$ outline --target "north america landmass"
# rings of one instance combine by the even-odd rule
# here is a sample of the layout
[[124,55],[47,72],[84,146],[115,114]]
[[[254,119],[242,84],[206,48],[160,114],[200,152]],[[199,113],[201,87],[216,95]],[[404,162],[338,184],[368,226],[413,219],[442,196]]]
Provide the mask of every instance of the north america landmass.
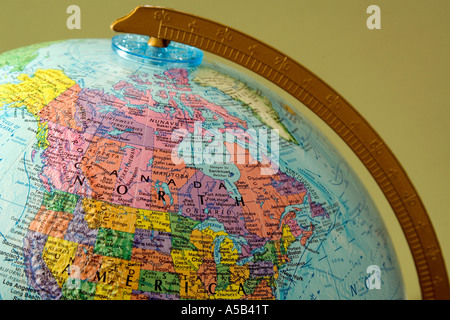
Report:
[[[0,84],[0,107],[23,109],[33,117],[37,124],[34,149],[42,154],[41,171],[37,173],[42,189],[34,191],[30,207],[35,214],[24,217],[17,235],[23,237],[22,262],[29,285],[22,290],[42,299],[275,299],[282,270],[293,261],[298,262],[300,254],[309,249],[307,245],[317,227],[308,219],[298,220],[295,213],[306,206],[313,218],[329,219],[332,210],[313,200],[309,187],[288,173],[279,171],[271,175],[260,175],[265,163],[254,158],[245,145],[224,140],[221,156],[242,155],[246,160],[243,164],[229,159],[228,163],[199,165],[188,162],[181,152],[173,152],[181,145],[180,140],[173,139],[173,132],[180,128],[194,134],[195,123],[203,123],[202,137],[212,136],[212,130],[249,130],[246,118],[229,113],[226,106],[216,104],[192,91],[190,81],[217,90],[224,90],[226,77],[220,78],[221,84],[213,82],[206,68],[193,81],[187,69],[173,68],[154,75],[133,75],[112,84],[109,91],[81,86],[59,69],[37,69],[33,75],[20,74],[15,83]],[[251,114],[259,114],[251,100],[264,104],[264,100],[247,86],[227,86],[230,101],[244,103]],[[294,139],[278,121],[260,114],[261,125],[280,130],[283,144],[294,143]],[[294,242],[301,243],[293,250],[289,250]]]

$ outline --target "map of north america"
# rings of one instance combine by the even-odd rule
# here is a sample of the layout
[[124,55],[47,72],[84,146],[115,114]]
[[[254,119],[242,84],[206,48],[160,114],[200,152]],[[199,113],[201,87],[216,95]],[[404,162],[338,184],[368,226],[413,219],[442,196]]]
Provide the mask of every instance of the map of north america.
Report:
[[[311,294],[313,275],[307,282],[298,271],[311,263],[311,256],[318,260],[327,255],[322,253],[320,242],[333,235],[333,265],[346,264],[337,252],[343,241],[352,242],[340,221],[339,203],[314,179],[307,179],[312,172],[295,170],[288,164],[309,150],[322,151],[293,133],[290,126],[275,114],[293,112],[285,105],[276,106],[258,91],[237,80],[207,66],[191,69],[172,67],[104,76],[102,88],[92,78],[97,75],[94,67],[84,65],[87,76],[70,69],[46,67],[36,54],[33,67],[15,67],[10,79],[0,82],[1,148],[12,150],[22,142],[24,154],[18,154],[7,166],[17,167],[17,175],[9,176],[1,166],[0,180],[3,185],[21,185],[21,195],[8,195],[6,188],[1,189],[0,197],[17,211],[1,231],[3,244],[10,247],[12,253],[1,252],[10,267],[0,266],[0,275],[19,299],[270,299],[289,298],[290,293],[310,298],[320,294],[320,289]],[[255,154],[255,137],[247,133],[263,129],[276,131],[279,139],[280,159],[275,161],[268,150]],[[194,148],[199,145],[211,148],[216,162],[209,162]],[[368,290],[360,286],[364,279],[358,276],[355,286],[344,289],[351,295]],[[26,130],[29,141],[15,134],[13,118]],[[356,248],[356,260],[364,261],[364,249]],[[302,291],[291,286],[293,282],[302,283]],[[15,271],[17,275],[16,283],[7,280]],[[13,197],[25,197],[23,206]],[[7,210],[0,202],[0,215]],[[336,169],[336,182],[342,173]],[[326,278],[331,276],[322,270]]]

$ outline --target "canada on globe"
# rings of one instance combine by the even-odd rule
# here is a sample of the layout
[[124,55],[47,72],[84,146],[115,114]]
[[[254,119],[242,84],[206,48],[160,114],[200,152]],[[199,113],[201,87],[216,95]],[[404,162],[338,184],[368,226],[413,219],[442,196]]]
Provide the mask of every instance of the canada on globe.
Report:
[[124,34],[109,40],[96,39],[72,40],[37,44],[0,54],[0,298],[5,299],[74,299],[78,300],[206,299],[404,299],[404,288],[393,247],[376,207],[350,167],[323,135],[296,109],[248,76],[219,63],[206,61],[199,50],[171,43],[167,48],[148,48],[145,37]]

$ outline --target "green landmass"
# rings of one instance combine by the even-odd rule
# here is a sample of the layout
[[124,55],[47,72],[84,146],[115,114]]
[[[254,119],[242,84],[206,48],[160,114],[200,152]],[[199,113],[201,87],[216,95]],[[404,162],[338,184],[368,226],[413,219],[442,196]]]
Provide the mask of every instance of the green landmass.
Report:
[[78,200],[79,196],[61,191],[55,189],[53,193],[44,193],[43,204],[48,210],[72,213],[74,212],[76,204]]
[[94,253],[102,255],[126,260],[130,260],[131,258],[133,244],[134,234],[129,233],[110,229],[103,228],[99,228],[96,243],[94,249]]
[[162,293],[173,294],[179,294],[180,290],[180,282],[178,274],[166,272],[149,270],[141,269],[140,273],[139,284],[139,290],[150,292]]
[[50,46],[58,41],[54,41],[52,42],[47,42],[35,44],[28,46],[15,49],[0,54],[0,68],[8,65],[13,67],[12,72],[18,71],[20,72],[24,70],[26,66],[38,56],[38,50],[45,47]]

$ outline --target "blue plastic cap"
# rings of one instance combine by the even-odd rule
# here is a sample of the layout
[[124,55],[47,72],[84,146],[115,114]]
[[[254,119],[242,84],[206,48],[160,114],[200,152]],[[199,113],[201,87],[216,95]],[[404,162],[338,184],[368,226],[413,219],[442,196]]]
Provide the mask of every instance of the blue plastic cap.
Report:
[[147,44],[149,38],[148,36],[133,34],[120,34],[112,38],[112,49],[120,56],[127,59],[137,61],[143,63],[161,66],[166,66],[168,65],[184,67],[196,67],[202,63],[203,53],[200,49],[179,43],[175,42],[171,42],[168,46],[164,48],[154,47]]

